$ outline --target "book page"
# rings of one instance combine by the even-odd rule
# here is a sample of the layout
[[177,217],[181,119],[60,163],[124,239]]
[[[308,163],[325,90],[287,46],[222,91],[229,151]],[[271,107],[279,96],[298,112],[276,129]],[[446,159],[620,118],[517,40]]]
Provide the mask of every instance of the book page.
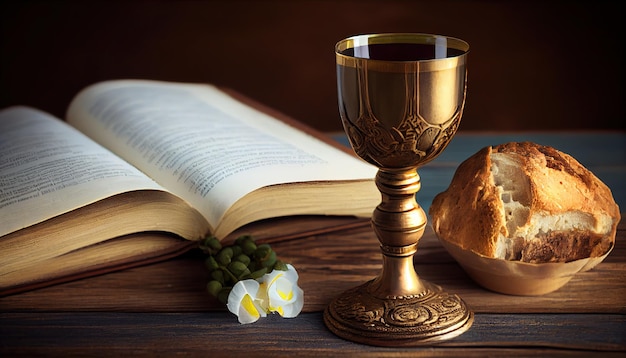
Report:
[[0,236],[18,230],[118,193],[140,189],[163,189],[135,168],[60,120],[46,113],[27,107],[11,107],[0,111]]
[[75,98],[68,112],[68,122],[133,164],[168,189],[189,202],[205,216],[214,228],[230,206],[247,193],[264,186],[293,182],[370,179],[375,176],[376,168],[282,122],[237,101],[213,86],[196,84],[185,84],[135,80],[101,82],[86,89]]

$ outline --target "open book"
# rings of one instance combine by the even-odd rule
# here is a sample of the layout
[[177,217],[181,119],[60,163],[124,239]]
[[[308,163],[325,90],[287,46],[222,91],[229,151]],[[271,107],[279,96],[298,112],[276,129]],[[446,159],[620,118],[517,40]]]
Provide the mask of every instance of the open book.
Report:
[[[193,242],[210,234],[223,239],[253,222],[266,223],[255,229],[269,236],[302,230],[302,225],[288,219],[292,227],[263,219],[286,217],[302,220],[311,215],[323,217],[369,217],[381,199],[374,182],[376,169],[318,135],[311,129],[243,103],[240,96],[210,85],[174,83],[139,80],[117,80],[94,84],[79,93],[70,104],[65,122],[30,107],[10,107],[0,112],[0,295],[40,285],[161,259],[184,251]],[[253,225],[247,233],[257,235]]]

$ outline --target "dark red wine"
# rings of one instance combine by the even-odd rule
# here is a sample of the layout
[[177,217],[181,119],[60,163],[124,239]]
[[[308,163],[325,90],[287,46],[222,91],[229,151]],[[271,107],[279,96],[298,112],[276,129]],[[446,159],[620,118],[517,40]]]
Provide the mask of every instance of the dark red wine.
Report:
[[[438,139],[456,129],[463,107],[466,72],[465,57],[467,52],[459,49],[431,44],[401,43],[372,44],[343,50],[337,58],[337,78],[340,114],[347,132],[353,142],[353,147],[359,156],[373,164],[392,167],[411,166],[428,161],[436,156],[440,147],[435,145]],[[405,153],[422,153],[414,157]],[[441,58],[441,61],[427,61]]]
[[[434,44],[404,43],[384,43],[380,44],[372,44],[346,49],[340,53],[344,55],[354,57],[367,58],[375,60],[392,61],[409,61],[428,60],[436,58]],[[458,49],[447,47],[445,57],[455,57],[464,54],[464,51]]]

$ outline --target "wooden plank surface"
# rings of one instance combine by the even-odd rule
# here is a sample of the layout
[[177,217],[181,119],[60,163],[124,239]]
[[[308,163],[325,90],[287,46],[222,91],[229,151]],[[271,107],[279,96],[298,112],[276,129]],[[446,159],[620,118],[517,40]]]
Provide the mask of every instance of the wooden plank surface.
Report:
[[[242,325],[204,292],[205,275],[201,255],[193,253],[174,260],[3,298],[0,302],[0,353],[86,355],[112,354],[128,352],[145,355],[208,352],[233,355],[254,355],[250,352],[286,356],[303,352],[307,355],[331,355],[338,352],[368,356],[432,354],[434,347],[403,349],[370,347],[345,341],[334,336],[324,327],[321,311],[335,295],[374,276],[381,267],[374,237],[368,229],[353,229],[323,237],[288,241],[274,244],[275,249],[294,263],[301,273],[301,285],[305,291],[306,312],[294,319],[282,319],[275,315],[251,325]],[[626,223],[619,226],[617,246],[605,261],[589,272],[578,275],[565,287],[548,295],[536,297],[509,296],[486,291],[472,282],[444,250],[431,233],[426,234],[416,257],[416,268],[421,277],[440,284],[448,290],[459,294],[476,313],[474,326],[466,333],[437,347],[437,354],[448,356],[483,356],[487,354],[518,356],[533,354],[558,355],[626,353],[626,270]],[[211,341],[221,343],[212,347]]]
[[437,345],[437,353],[432,346],[420,348],[382,348],[353,343],[336,337],[324,327],[321,313],[309,313],[290,320],[272,316],[249,325],[234,324],[227,313],[204,314],[200,313],[82,313],[69,316],[64,313],[43,313],[36,315],[22,313],[0,314],[1,351],[7,354],[88,355],[116,355],[123,354],[168,356],[181,353],[212,356],[323,356],[343,354],[365,356],[400,355],[483,356],[488,355],[505,356],[526,356],[537,353],[542,356],[569,355],[611,354],[625,351],[626,339],[622,333],[626,330],[626,323],[622,315],[539,315],[535,314],[519,315],[481,314],[476,316],[472,328],[461,336]]
[[[531,297],[509,296],[488,291],[475,284],[445,250],[429,228],[420,242],[414,265],[420,276],[460,295],[475,312],[475,323],[469,331],[454,339],[436,346],[397,349],[374,347],[348,342],[336,337],[324,326],[321,312],[332,298],[347,289],[373,278],[380,271],[381,261],[377,239],[368,227],[359,227],[337,232],[272,243],[280,257],[293,264],[300,274],[300,284],[305,292],[305,312],[293,320],[272,316],[251,325],[242,325],[203,290],[207,277],[203,264],[203,255],[196,251],[168,261],[0,298],[0,356],[29,355],[100,356],[126,354],[147,355],[169,355],[178,354],[246,356],[324,356],[342,354],[365,356],[530,356],[624,356],[626,351],[626,223],[623,219],[619,226],[614,251],[592,271],[577,274],[565,287],[544,296]],[[598,169],[617,173],[613,192],[624,193],[625,154],[620,152],[624,135],[606,141],[613,149],[612,156],[600,149],[601,156],[586,155]],[[488,137],[459,136],[466,141],[458,148],[452,147],[450,156],[432,167],[431,175],[424,167],[422,178],[432,176],[439,185],[451,176],[457,162],[476,147],[482,146]],[[590,146],[594,138],[568,137],[574,147],[575,139]],[[421,194],[432,195],[438,186],[424,184]]]
[[[201,252],[193,252],[169,261],[1,298],[0,305],[3,311],[97,311],[101,310],[124,312],[190,312],[224,310],[222,306],[203,290],[207,277]],[[414,264],[420,277],[440,285],[446,290],[459,294],[477,313],[615,313],[626,314],[626,222],[622,221],[619,226],[614,250],[602,263],[592,270],[575,276],[566,286],[550,294],[533,297],[505,295],[488,291],[473,282],[441,245],[429,227],[419,244]],[[300,274],[300,284],[306,293],[304,312],[321,312],[331,299],[345,290],[376,277],[382,264],[377,240],[369,228],[358,228],[335,233],[272,244],[280,257],[293,264]]]

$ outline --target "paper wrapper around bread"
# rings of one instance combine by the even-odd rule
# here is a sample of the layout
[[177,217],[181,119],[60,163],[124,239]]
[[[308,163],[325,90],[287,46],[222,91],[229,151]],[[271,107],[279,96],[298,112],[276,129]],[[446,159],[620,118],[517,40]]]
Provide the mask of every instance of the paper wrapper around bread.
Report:
[[487,257],[462,248],[445,240],[440,239],[444,247],[474,281],[485,288],[496,292],[513,295],[530,296],[544,295],[560,288],[570,281],[575,274],[589,270],[604,260],[612,250],[614,245],[603,256],[581,259],[564,263],[548,263],[534,264],[517,261],[511,261]]

